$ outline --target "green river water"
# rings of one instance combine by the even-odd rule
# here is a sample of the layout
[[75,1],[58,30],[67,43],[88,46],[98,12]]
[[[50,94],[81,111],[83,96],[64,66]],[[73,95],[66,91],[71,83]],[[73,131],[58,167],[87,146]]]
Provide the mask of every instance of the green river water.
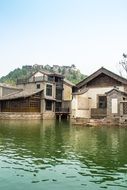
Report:
[[68,123],[63,123],[65,122],[58,123],[51,121],[47,121],[43,122],[39,121],[0,121],[0,190],[77,190],[96,190],[103,189],[118,190],[127,189],[127,128],[109,127],[88,127],[72,126]]

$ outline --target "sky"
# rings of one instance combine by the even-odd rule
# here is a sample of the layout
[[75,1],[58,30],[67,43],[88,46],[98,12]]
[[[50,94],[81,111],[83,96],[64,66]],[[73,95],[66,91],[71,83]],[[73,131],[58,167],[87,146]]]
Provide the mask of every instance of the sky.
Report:
[[102,66],[116,73],[119,73],[119,62],[122,58],[122,54],[127,52],[127,0],[0,0],[0,66],[1,64],[0,73],[0,77],[5,75],[16,68],[20,68],[24,65],[32,65],[36,64],[43,65],[49,64],[50,65],[70,65],[74,64],[84,74],[88,75],[100,68]]

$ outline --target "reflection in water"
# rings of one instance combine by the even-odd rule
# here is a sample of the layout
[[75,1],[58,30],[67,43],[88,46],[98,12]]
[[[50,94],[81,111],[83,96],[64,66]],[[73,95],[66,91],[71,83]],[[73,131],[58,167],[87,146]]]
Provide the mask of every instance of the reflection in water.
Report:
[[104,189],[102,188],[111,189],[127,189],[127,140],[127,128],[105,127],[77,127],[71,126],[67,123],[57,123],[54,121],[32,121],[32,123],[29,121],[1,121],[0,124],[0,189],[11,190],[25,189],[29,188],[33,190],[48,189],[61,189],[65,190],[76,189]]

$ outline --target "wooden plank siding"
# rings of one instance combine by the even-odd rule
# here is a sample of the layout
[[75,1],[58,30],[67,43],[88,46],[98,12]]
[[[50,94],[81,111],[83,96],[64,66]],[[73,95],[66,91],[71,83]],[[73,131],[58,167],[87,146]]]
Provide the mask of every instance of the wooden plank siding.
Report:
[[121,82],[118,81],[102,73],[103,74],[101,74],[89,82],[88,82],[86,86],[89,88],[92,87],[96,88],[94,87],[101,87],[116,86],[121,86]]
[[1,112],[40,112],[40,100],[41,102],[40,94],[37,94],[30,97],[22,98],[7,100],[5,100],[1,101]]
[[107,109],[105,108],[92,108],[91,111],[91,118],[94,119],[98,119],[103,118],[107,116]]

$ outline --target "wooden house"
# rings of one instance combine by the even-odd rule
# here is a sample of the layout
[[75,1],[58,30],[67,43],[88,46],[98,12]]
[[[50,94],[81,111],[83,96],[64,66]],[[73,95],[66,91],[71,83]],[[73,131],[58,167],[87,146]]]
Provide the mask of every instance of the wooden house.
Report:
[[[69,83],[69,81],[65,81],[64,77],[61,74],[48,72],[46,71],[37,71],[29,76],[28,78],[22,79],[18,79],[17,82],[16,89],[20,89],[20,90],[1,96],[0,101],[0,107],[1,113],[17,113],[23,116],[23,112],[26,115],[32,115],[33,113],[37,113],[39,118],[40,117],[43,119],[55,119],[57,114],[58,116],[63,114],[68,115],[70,114],[70,108],[72,92],[72,84]],[[66,93],[64,92],[67,91]]]
[[72,113],[71,117],[76,121],[76,120],[80,120],[84,122],[88,121],[91,119],[102,119],[100,118],[116,119],[120,120],[120,118],[124,118],[123,116],[125,112],[127,116],[127,105],[124,100],[127,100],[127,80],[124,78],[102,67],[94,73],[89,76],[77,84],[73,93],[72,108]]

